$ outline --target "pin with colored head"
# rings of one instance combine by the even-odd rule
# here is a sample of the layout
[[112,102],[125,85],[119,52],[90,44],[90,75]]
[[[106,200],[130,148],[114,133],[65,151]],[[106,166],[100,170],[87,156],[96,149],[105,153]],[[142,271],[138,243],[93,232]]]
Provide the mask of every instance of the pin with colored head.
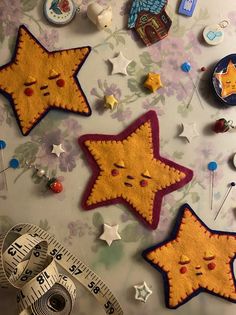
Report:
[[[4,167],[4,156],[3,151],[6,147],[6,142],[4,140],[0,140],[0,169],[3,169]],[[6,192],[8,190],[7,185],[7,181],[5,173],[4,172],[1,174],[0,181],[0,189],[1,193]]]
[[211,181],[210,188],[210,192],[211,198],[210,196],[211,204],[211,211],[213,208],[213,203],[214,187],[214,183],[215,171],[217,170],[218,166],[216,162],[214,161],[210,161],[212,162],[208,163],[208,170],[209,170],[211,175],[210,177]]
[[181,70],[187,74],[188,74],[189,77],[193,85],[193,91],[191,96],[188,102],[187,107],[187,109],[190,105],[193,97],[196,91],[198,99],[202,108],[204,109],[204,107],[201,100],[201,97],[198,91],[199,77],[197,77],[197,82],[195,83],[190,73],[192,67],[190,63],[186,61],[182,64],[181,65]]
[[14,169],[18,168],[19,166],[19,161],[15,158],[14,158],[10,160],[9,163],[8,167],[0,171],[0,174],[6,171],[11,168]]
[[230,183],[225,195],[221,204],[214,219],[215,220],[216,220],[220,212],[223,207],[223,206],[225,203],[231,191],[236,185],[236,183],[234,182],[232,182]]

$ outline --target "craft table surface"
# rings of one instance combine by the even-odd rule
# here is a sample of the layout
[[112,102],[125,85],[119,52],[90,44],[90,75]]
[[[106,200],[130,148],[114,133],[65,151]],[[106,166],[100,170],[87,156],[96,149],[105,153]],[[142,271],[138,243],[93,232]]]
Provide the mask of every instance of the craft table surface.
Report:
[[[164,304],[163,282],[161,275],[141,258],[141,252],[148,247],[165,239],[171,230],[179,208],[186,201],[210,228],[236,232],[236,216],[235,209],[236,195],[233,190],[217,220],[214,222],[214,216],[227,189],[228,183],[235,180],[236,170],[232,167],[231,159],[236,150],[236,133],[215,134],[210,131],[210,124],[222,117],[236,121],[236,107],[225,108],[216,101],[209,86],[209,78],[213,65],[224,56],[235,52],[236,20],[236,6],[235,1],[198,0],[193,17],[189,18],[176,14],[179,1],[169,1],[168,10],[173,22],[169,37],[151,47],[144,47],[132,31],[127,31],[127,1],[119,0],[111,0],[114,16],[112,28],[100,32],[87,18],[85,13],[88,1],[84,0],[81,11],[69,25],[62,27],[56,27],[47,23],[43,15],[43,0],[0,0],[0,65],[6,64],[10,60],[15,42],[18,26],[23,23],[27,25],[30,30],[48,50],[61,49],[90,45],[93,50],[79,73],[79,79],[93,111],[92,117],[87,118],[74,114],[52,110],[26,138],[21,135],[10,105],[6,98],[0,96],[0,138],[7,142],[7,147],[4,151],[5,164],[13,156],[17,156],[21,161],[30,160],[49,169],[63,180],[64,192],[60,194],[44,194],[44,187],[32,178],[32,170],[20,169],[7,171],[8,192],[0,197],[0,234],[18,222],[29,222],[40,226],[52,234],[98,274],[110,287],[121,303],[125,314],[134,315],[153,314],[200,315],[233,315],[236,311],[236,305],[206,293],[202,293],[177,310],[168,310]],[[137,118],[150,109],[156,110],[159,118],[162,155],[190,168],[194,171],[194,179],[181,189],[166,196],[163,201],[160,223],[155,231],[148,230],[139,223],[129,210],[120,205],[104,207],[89,211],[81,210],[80,201],[91,172],[77,143],[78,136],[89,133],[117,134]],[[225,39],[221,45],[214,47],[208,46],[202,42],[202,31],[205,25],[218,23],[229,18],[231,25],[225,29]],[[96,301],[81,285],[77,283],[78,297],[72,315],[103,314]],[[111,75],[111,65],[107,60],[114,57],[120,51],[133,62],[128,69],[128,76]],[[165,87],[157,92],[150,94],[142,88],[143,77],[150,71],[160,73]],[[17,314],[15,302],[15,289],[0,292],[0,314],[9,315]],[[110,225],[118,224],[122,240],[114,242],[109,248],[104,241],[97,239],[102,232],[103,221]],[[200,107],[196,92],[190,107],[186,107],[193,88],[191,78],[180,70],[180,64],[188,60],[192,66],[191,76],[195,82],[200,74],[199,92],[205,108]],[[196,138],[190,143],[179,137],[182,122],[196,122],[200,136]],[[144,281],[147,283],[153,292],[146,304],[135,300],[133,286]],[[210,211],[210,175],[206,165],[213,160],[217,161],[218,168],[215,178],[214,210]],[[105,94],[114,94],[119,100],[119,106],[113,111],[103,111],[102,99]],[[60,159],[49,153],[53,143],[61,143],[67,152]],[[209,70],[202,74],[197,71],[204,65]],[[99,0],[99,3],[105,4],[110,1]]]

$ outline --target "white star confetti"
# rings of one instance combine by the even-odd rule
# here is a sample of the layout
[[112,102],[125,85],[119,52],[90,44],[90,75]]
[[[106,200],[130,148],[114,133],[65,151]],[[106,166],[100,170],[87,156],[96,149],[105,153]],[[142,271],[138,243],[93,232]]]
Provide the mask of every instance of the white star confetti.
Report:
[[152,294],[152,292],[148,286],[147,285],[145,281],[144,281],[142,285],[134,285],[135,291],[136,291],[135,294],[135,299],[138,300],[142,301],[142,302],[146,303],[146,302],[151,294]]
[[194,123],[182,123],[183,130],[181,134],[178,136],[186,138],[189,143],[196,137],[200,135],[199,134],[196,127],[196,123],[192,122]]
[[61,154],[65,152],[66,151],[62,148],[62,144],[57,145],[53,144],[53,148],[51,152],[52,153],[57,155],[57,157],[60,157]]
[[128,75],[127,70],[128,65],[133,61],[124,57],[124,56],[121,51],[118,56],[114,58],[109,59],[113,66],[112,74],[121,74]]
[[118,225],[110,226],[106,224],[104,224],[104,230],[103,234],[99,237],[100,239],[106,241],[109,246],[111,245],[113,241],[118,240],[122,239],[121,238],[118,232]]

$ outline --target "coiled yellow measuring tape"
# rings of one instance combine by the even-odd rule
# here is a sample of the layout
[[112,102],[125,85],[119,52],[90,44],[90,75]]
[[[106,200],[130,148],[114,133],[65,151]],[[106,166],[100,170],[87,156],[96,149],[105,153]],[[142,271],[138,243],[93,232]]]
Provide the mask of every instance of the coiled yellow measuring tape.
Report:
[[59,274],[57,264],[66,270],[72,277],[77,280],[93,294],[105,310],[106,314],[123,315],[123,312],[119,303],[105,283],[91,270],[82,262],[64,247],[52,236],[40,228],[36,226],[28,224],[20,224],[15,226],[6,233],[0,236],[0,247],[1,251],[0,260],[0,287],[5,288],[11,285],[19,289],[17,296],[18,311],[20,315],[69,315],[72,311],[76,295],[76,287],[72,280],[66,275]]

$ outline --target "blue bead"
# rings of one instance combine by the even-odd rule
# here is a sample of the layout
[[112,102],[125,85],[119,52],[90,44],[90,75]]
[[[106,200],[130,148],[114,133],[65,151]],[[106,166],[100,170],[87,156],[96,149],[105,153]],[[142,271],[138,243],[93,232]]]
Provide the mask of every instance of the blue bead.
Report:
[[4,149],[6,146],[6,142],[4,140],[0,140],[0,149]]
[[216,162],[215,161],[211,161],[208,165],[208,170],[213,171],[215,171],[216,170],[218,166]]
[[9,165],[11,168],[15,169],[19,167],[19,161],[16,159],[14,158],[10,160]]
[[181,66],[182,71],[186,72],[186,73],[190,72],[191,68],[191,64],[188,62],[184,62]]

